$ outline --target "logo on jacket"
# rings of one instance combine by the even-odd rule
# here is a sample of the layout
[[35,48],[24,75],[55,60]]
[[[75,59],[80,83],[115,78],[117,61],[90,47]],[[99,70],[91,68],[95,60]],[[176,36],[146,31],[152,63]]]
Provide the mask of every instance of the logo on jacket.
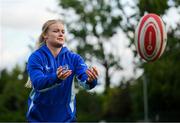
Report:
[[47,72],[48,71],[49,73],[50,69],[50,66],[49,68],[46,64],[45,68]]
[[62,66],[63,68],[62,74],[63,73],[67,72],[69,68],[68,64],[64,64],[66,65]]

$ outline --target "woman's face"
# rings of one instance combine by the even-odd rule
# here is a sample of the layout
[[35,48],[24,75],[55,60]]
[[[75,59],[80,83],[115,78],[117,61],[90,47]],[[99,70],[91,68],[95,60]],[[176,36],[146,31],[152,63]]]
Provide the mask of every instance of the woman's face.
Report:
[[51,46],[57,48],[61,47],[64,43],[65,37],[64,25],[62,23],[58,22],[55,23],[49,26],[47,31],[45,35],[44,36],[46,43],[46,44]]

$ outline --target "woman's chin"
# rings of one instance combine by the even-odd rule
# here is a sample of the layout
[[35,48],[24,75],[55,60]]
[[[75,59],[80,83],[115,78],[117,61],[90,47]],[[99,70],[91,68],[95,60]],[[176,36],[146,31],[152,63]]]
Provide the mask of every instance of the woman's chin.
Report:
[[63,43],[59,43],[55,46],[57,47],[61,47],[65,44]]
[[59,48],[63,46],[65,44],[63,43],[56,43],[51,45],[55,48]]

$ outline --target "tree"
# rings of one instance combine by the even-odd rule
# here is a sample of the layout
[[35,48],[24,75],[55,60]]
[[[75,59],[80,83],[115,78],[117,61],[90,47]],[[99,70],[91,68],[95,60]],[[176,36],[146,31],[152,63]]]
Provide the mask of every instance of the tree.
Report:
[[[87,0],[59,0],[59,5],[65,9],[65,13],[61,13],[65,19],[65,22],[67,22],[67,26],[69,30],[70,34],[72,34],[73,40],[78,42],[77,49],[76,47],[78,53],[85,57],[87,61],[95,61],[101,65],[105,68],[105,93],[109,89],[111,81],[111,77],[113,76],[114,72],[109,71],[118,71],[122,70],[122,66],[120,64],[120,58],[116,52],[112,52],[115,48],[110,40],[111,37],[118,33],[118,30],[122,30],[127,37],[131,42],[129,45],[136,57],[137,53],[134,47],[134,31],[139,20],[142,15],[146,12],[154,12],[157,14],[164,14],[165,10],[168,9],[167,0],[164,1],[160,0],[149,0],[151,1],[141,0],[133,2],[128,2],[128,1],[124,3],[120,0],[95,0],[91,1]],[[107,53],[107,43],[111,47],[111,51]],[[71,20],[73,19],[68,16],[75,16],[75,19]],[[129,14],[126,10],[127,8],[130,9]],[[74,13],[72,15],[68,13]]]
[[[99,0],[92,0],[94,1],[85,0],[81,1],[77,0],[60,0],[58,4],[68,11],[73,11],[78,18],[77,20],[73,21],[73,20],[67,24],[69,31],[73,36],[73,40],[78,41],[77,50],[78,53],[85,57],[87,61],[94,61],[98,63],[104,67],[105,69],[105,93],[109,90],[110,86],[110,77],[113,76],[114,72],[110,74],[110,70],[118,71],[123,69],[122,68],[120,64],[120,57],[117,57],[117,54],[113,53],[111,49],[111,51],[112,52],[107,52],[106,49],[107,44],[112,48],[110,49],[114,48],[111,43],[110,39],[113,35],[117,33],[117,29],[119,28],[120,21],[122,20],[122,16],[120,15],[116,16],[112,15],[113,9],[114,8],[113,4],[109,4],[109,1]],[[118,2],[114,0],[113,2],[117,3]],[[64,21],[68,22],[68,20]]]

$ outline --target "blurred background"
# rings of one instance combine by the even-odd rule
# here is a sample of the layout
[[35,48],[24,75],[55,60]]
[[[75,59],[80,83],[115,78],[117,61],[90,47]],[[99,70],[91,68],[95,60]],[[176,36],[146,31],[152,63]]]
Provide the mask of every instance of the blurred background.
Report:
[[[141,122],[145,121],[147,122],[180,121],[180,70],[180,0],[37,0],[0,0],[0,89],[0,121],[14,121],[18,122],[22,121],[26,121],[25,116],[27,109],[27,98],[31,90],[23,87],[27,80],[26,63],[29,56],[35,49],[35,44],[40,34],[43,23],[50,19],[62,19],[66,25],[66,44],[68,48],[80,54],[86,61],[87,65],[97,66],[100,72],[99,82],[97,87],[90,91],[86,91],[77,85],[77,115],[78,121],[101,122],[111,122],[115,121],[120,122]],[[144,62],[137,54],[134,43],[134,35],[135,29],[141,17],[147,13],[157,13],[163,20],[166,27],[168,37],[166,49],[161,58],[154,62]]]

